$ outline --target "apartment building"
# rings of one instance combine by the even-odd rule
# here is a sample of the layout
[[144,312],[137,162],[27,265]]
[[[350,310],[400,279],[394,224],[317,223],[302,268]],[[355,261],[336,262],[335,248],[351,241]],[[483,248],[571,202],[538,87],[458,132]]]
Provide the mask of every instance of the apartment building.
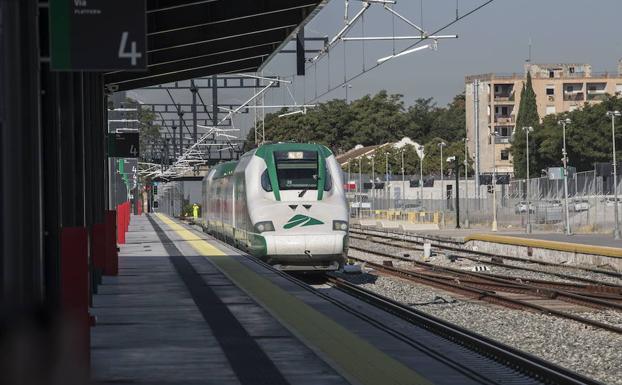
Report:
[[465,76],[466,104],[466,129],[470,153],[475,155],[479,152],[479,165],[480,173],[493,172],[493,163],[499,173],[512,173],[513,169],[510,142],[514,129],[520,101],[522,85],[526,80],[527,73],[530,71],[540,119],[549,114],[575,110],[587,103],[598,103],[608,94],[622,93],[622,58],[618,63],[618,73],[593,73],[591,65],[581,63],[543,64],[525,63],[523,74],[486,74]]

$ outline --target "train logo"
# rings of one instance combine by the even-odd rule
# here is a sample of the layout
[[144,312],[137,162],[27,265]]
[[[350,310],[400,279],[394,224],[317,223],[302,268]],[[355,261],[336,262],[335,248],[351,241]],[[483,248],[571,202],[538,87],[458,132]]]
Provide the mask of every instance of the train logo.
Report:
[[300,214],[292,216],[288,221],[283,227],[285,229],[289,229],[300,225],[302,227],[306,226],[319,225],[324,224],[324,222],[308,216]]

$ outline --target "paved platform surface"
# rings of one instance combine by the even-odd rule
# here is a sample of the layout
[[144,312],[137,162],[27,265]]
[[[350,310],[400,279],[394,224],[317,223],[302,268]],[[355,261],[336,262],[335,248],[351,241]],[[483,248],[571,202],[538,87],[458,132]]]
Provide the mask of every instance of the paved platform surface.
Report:
[[[167,217],[161,215],[132,217],[127,243],[121,247],[119,277],[106,277],[98,295],[94,297],[93,314],[97,316],[97,326],[92,329],[92,378],[98,384],[327,384],[474,384],[482,381],[534,383],[510,369],[450,344],[440,337],[403,321],[328,286],[321,290],[322,295],[280,273],[270,269],[204,234]],[[395,329],[411,340],[405,340],[394,333]]]
[[[172,256],[145,215],[132,218],[125,245],[121,245],[119,277],[106,277],[98,295],[94,297],[93,312],[97,317],[97,326],[92,329],[92,376],[96,383],[133,384],[191,384],[288,383],[312,384],[312,377],[326,384],[345,384],[345,380],[282,327],[274,319],[242,292],[235,287],[205,259],[192,261],[199,278],[219,293],[220,304],[211,302],[213,312],[223,312],[222,302],[252,334],[251,340],[264,345],[265,349],[275,352],[291,351],[287,357],[275,358],[284,373],[276,369],[276,378],[261,372],[243,374],[235,371],[212,327],[207,323],[186,285],[171,260]],[[239,340],[233,342],[243,347],[244,337],[228,336]],[[254,367],[251,361],[249,369]]]

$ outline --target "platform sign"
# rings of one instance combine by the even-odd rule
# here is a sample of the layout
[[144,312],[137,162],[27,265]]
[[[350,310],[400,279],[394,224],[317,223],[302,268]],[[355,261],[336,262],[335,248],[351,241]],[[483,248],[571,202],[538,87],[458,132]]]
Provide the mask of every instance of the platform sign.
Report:
[[146,70],[146,9],[145,0],[50,0],[50,53],[51,69],[60,71]]
[[108,157],[137,158],[139,157],[139,133],[110,133],[108,139]]

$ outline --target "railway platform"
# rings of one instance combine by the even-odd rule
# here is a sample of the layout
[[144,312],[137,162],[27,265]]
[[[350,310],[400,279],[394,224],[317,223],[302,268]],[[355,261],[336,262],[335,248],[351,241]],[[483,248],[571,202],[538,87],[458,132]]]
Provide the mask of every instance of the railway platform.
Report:
[[538,383],[495,361],[450,343],[442,337],[420,328],[329,286],[311,287],[244,255],[209,236],[163,214],[133,216],[119,259],[119,276],[105,278],[93,302],[92,314],[96,316],[96,325],[91,330],[91,373],[95,383],[135,384],[139,383],[160,384],[285,384],[380,384],[471,384],[493,379],[493,382],[506,383],[520,379],[525,383]]

